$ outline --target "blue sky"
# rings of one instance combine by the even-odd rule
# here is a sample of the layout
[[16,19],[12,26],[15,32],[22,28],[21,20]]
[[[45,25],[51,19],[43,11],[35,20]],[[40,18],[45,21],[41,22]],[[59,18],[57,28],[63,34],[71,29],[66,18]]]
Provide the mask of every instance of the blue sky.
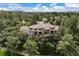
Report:
[[[49,7],[50,4],[53,4],[51,3],[27,3],[23,4],[25,3],[21,3],[19,4],[25,7],[33,7],[37,5],[38,4],[43,4],[40,6],[45,6]],[[60,6],[64,6],[64,3],[55,3]]]
[[18,11],[31,12],[61,12],[74,11],[72,12],[77,11],[78,13],[79,9],[79,4],[77,3],[0,3],[0,10],[11,11],[17,10]]
[[[50,4],[56,4],[60,6],[64,6],[64,3],[16,3],[22,6],[23,7],[35,7],[37,4],[41,4],[41,6],[45,6],[50,7]],[[0,7],[5,7],[5,8],[9,7],[9,3],[0,3]],[[12,2],[12,4],[13,4],[13,3]]]

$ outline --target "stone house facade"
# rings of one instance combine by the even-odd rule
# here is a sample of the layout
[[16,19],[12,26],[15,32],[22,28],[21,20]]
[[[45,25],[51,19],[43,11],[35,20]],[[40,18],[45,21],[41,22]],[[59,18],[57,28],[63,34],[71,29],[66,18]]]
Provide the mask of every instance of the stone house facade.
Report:
[[47,24],[46,20],[47,22],[47,18],[45,18],[41,21],[38,21],[37,24],[36,24],[29,26],[24,26],[20,27],[20,31],[24,33],[29,35],[30,36],[38,36],[36,37],[41,36],[53,36],[53,32],[54,34],[57,30],[58,31],[59,26],[57,26],[53,25],[48,22]]

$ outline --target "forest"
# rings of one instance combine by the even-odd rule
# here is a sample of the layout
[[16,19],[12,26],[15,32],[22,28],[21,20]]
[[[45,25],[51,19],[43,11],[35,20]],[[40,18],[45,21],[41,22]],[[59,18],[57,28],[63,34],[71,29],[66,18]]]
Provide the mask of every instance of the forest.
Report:
[[[36,13],[18,12],[4,11],[0,11],[0,56],[78,56],[79,54],[79,13],[72,12],[64,13],[63,12],[59,13],[55,12],[49,13]],[[27,25],[27,26],[37,23],[35,22],[40,21],[44,18],[45,18],[49,19],[47,21],[51,23],[53,25],[58,25],[59,27],[59,31],[57,31],[54,35],[56,36],[52,37],[48,37],[36,38],[35,37],[29,36],[21,32],[19,31],[21,30],[19,30],[21,26]],[[25,24],[23,24],[23,21],[25,21]]]

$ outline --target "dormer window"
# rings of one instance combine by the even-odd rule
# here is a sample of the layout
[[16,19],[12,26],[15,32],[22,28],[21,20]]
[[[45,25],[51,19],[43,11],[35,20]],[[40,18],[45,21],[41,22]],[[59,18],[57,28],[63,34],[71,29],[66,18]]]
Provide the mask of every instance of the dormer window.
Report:
[[32,30],[32,28],[29,29]]
[[33,30],[38,30],[36,28]]

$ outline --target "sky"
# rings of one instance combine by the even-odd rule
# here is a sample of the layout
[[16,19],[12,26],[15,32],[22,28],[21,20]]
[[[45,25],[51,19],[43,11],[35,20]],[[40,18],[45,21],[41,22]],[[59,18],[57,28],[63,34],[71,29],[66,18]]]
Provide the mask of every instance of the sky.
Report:
[[0,10],[9,11],[18,11],[31,12],[69,12],[70,11],[74,12],[76,12],[74,11],[79,12],[79,4],[77,3],[0,3]]

